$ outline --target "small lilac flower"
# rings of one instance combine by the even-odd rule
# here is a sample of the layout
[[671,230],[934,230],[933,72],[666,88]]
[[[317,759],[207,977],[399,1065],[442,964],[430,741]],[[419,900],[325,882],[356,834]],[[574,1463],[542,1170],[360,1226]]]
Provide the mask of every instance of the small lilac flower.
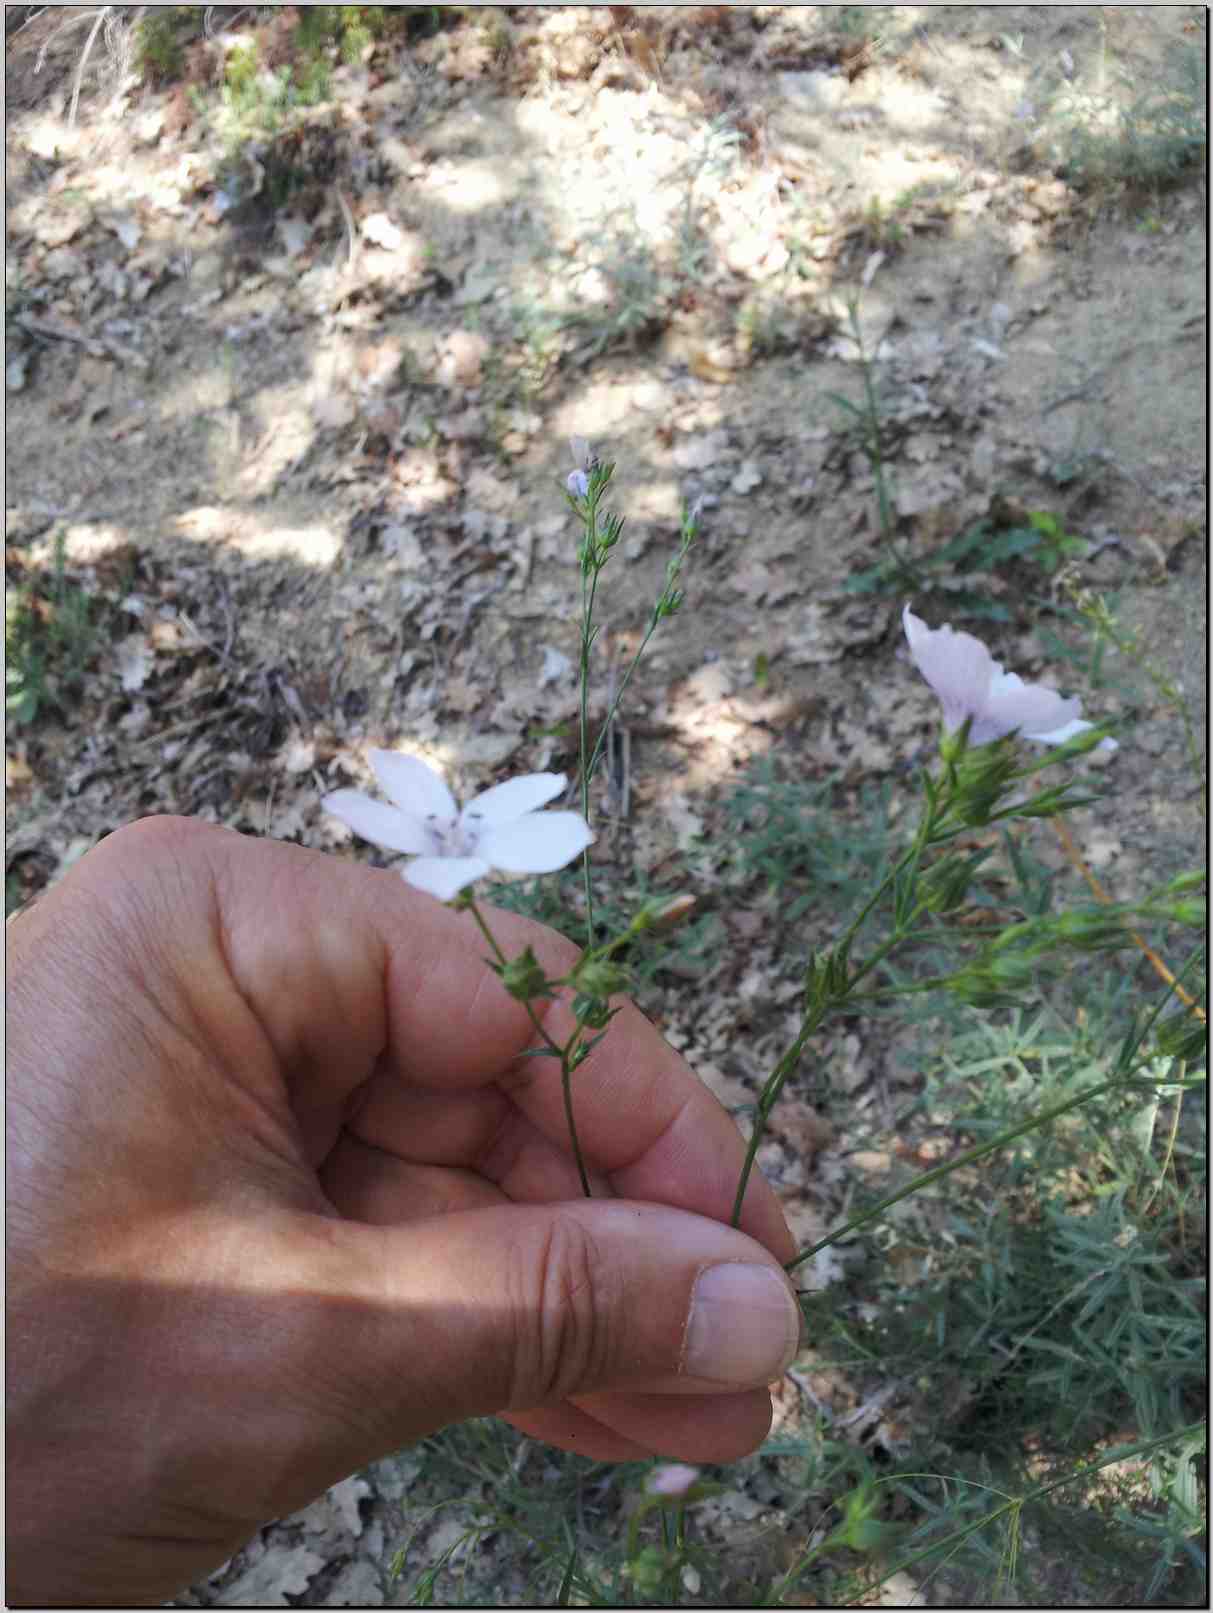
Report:
[[[903,625],[914,663],[942,703],[945,731],[953,732],[970,719],[969,741],[975,745],[988,743],[1018,730],[1031,741],[1058,746],[1096,725],[1081,719],[1081,702],[1077,697],[1068,699],[1043,685],[1026,683],[1015,674],[1006,672],[980,640],[949,625],[932,630],[906,606],[903,611]],[[1115,751],[1117,742],[1105,737],[1098,748]]]
[[407,883],[446,902],[493,868],[512,873],[544,873],[563,868],[594,839],[583,816],[573,811],[539,811],[566,788],[563,774],[539,773],[519,776],[478,794],[460,810],[441,776],[417,756],[372,749],[369,757],[377,780],[393,804],[389,806],[355,790],[341,789],[325,796],[320,805],[368,841],[415,858],[402,872]]
[[663,1496],[683,1496],[700,1476],[700,1469],[690,1465],[670,1463],[655,1467],[647,1477],[645,1487],[649,1494]]
[[583,499],[589,496],[590,476],[597,463],[596,457],[588,441],[581,437],[575,436],[569,439],[569,444],[574,460],[578,467],[567,477],[566,484],[568,491],[573,497]]

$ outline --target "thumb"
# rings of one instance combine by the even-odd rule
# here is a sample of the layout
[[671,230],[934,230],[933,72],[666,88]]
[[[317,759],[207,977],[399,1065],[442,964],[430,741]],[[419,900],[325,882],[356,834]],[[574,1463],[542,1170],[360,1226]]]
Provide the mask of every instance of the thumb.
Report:
[[[640,1390],[660,1394],[723,1394],[762,1387],[782,1375],[799,1348],[801,1314],[789,1279],[769,1252],[749,1237],[708,1218],[664,1207],[615,1200],[500,1207],[461,1212],[395,1227],[323,1222],[325,1243],[341,1246],[342,1360],[360,1406],[376,1405],[400,1444],[466,1417],[559,1404],[572,1396],[606,1390]],[[351,1302],[360,1312],[356,1327],[348,1326]]]

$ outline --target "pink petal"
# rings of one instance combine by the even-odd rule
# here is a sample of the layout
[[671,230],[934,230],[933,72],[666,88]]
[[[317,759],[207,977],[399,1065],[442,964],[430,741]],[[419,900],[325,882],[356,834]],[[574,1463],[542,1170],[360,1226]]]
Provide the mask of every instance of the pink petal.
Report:
[[565,789],[566,775],[546,772],[520,776],[489,789],[469,801],[463,811],[463,820],[475,820],[476,826],[482,828],[509,823],[547,804]]
[[977,716],[984,706],[995,664],[986,646],[972,635],[956,631],[949,625],[933,631],[906,606],[903,611],[903,625],[912,656],[919,670],[943,704],[945,725],[950,730],[958,728],[967,716]]
[[434,857],[424,856],[414,859],[403,871],[403,878],[409,884],[443,901],[450,901],[462,888],[490,872],[490,864],[480,857]]
[[379,783],[395,804],[403,811],[422,821],[431,815],[452,823],[457,817],[458,809],[453,797],[439,774],[419,757],[374,748],[368,756]]
[[569,811],[531,813],[508,824],[487,829],[477,849],[493,866],[507,872],[528,873],[545,873],[564,867],[591,843],[594,837],[581,814]]
[[647,1479],[646,1488],[650,1494],[669,1496],[683,1495],[699,1478],[700,1472],[698,1468],[684,1464],[671,1463],[656,1467],[650,1471]]
[[[1025,734],[1025,737],[1033,741],[1049,745],[1062,745],[1079,734],[1092,728],[1096,725],[1088,721],[1076,718],[1049,732],[1034,732]],[[1104,737],[1095,748],[1107,752],[1113,752],[1120,748],[1118,742],[1110,737]]]
[[342,789],[322,797],[321,807],[345,823],[365,840],[390,850],[405,853],[424,852],[432,847],[423,825],[407,814],[354,790]]
[[1056,691],[1037,684],[1027,684],[1013,674],[1004,674],[981,711],[972,736],[975,743],[985,742],[977,738],[976,728],[992,729],[991,737],[998,737],[1017,729],[1026,737],[1033,738],[1060,729],[1079,717],[1082,702],[1076,698],[1066,699]]

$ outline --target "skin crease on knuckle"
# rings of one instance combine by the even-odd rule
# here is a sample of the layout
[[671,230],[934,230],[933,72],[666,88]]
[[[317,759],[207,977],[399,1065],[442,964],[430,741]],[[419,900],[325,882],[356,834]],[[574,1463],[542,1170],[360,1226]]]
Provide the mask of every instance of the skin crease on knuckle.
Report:
[[556,1215],[543,1230],[536,1248],[533,1234],[512,1245],[507,1282],[515,1324],[514,1378],[508,1403],[512,1407],[561,1403],[577,1385],[599,1378],[612,1358],[611,1320],[616,1308],[609,1288],[614,1279],[590,1229],[570,1215]]

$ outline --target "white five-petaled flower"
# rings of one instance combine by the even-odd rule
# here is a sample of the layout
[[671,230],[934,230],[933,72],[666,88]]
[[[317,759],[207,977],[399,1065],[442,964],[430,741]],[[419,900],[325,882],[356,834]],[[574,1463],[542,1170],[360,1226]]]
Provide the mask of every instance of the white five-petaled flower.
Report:
[[393,804],[389,806],[359,792],[343,788],[324,797],[321,805],[364,839],[415,858],[402,872],[405,881],[445,902],[493,868],[512,873],[546,873],[564,867],[594,840],[584,818],[574,811],[539,811],[565,789],[565,775],[546,772],[519,776],[480,793],[460,810],[441,776],[419,757],[373,749],[369,757],[377,780]]
[[[945,730],[953,732],[970,719],[969,742],[975,745],[985,744],[1018,730],[1029,740],[1058,746],[1096,725],[1081,719],[1081,700],[1066,697],[1040,684],[1029,684],[997,662],[979,639],[948,626],[932,630],[906,606],[903,611],[903,626],[914,662],[942,704]],[[1100,749],[1116,750],[1116,741],[1106,738],[1100,742]]]

